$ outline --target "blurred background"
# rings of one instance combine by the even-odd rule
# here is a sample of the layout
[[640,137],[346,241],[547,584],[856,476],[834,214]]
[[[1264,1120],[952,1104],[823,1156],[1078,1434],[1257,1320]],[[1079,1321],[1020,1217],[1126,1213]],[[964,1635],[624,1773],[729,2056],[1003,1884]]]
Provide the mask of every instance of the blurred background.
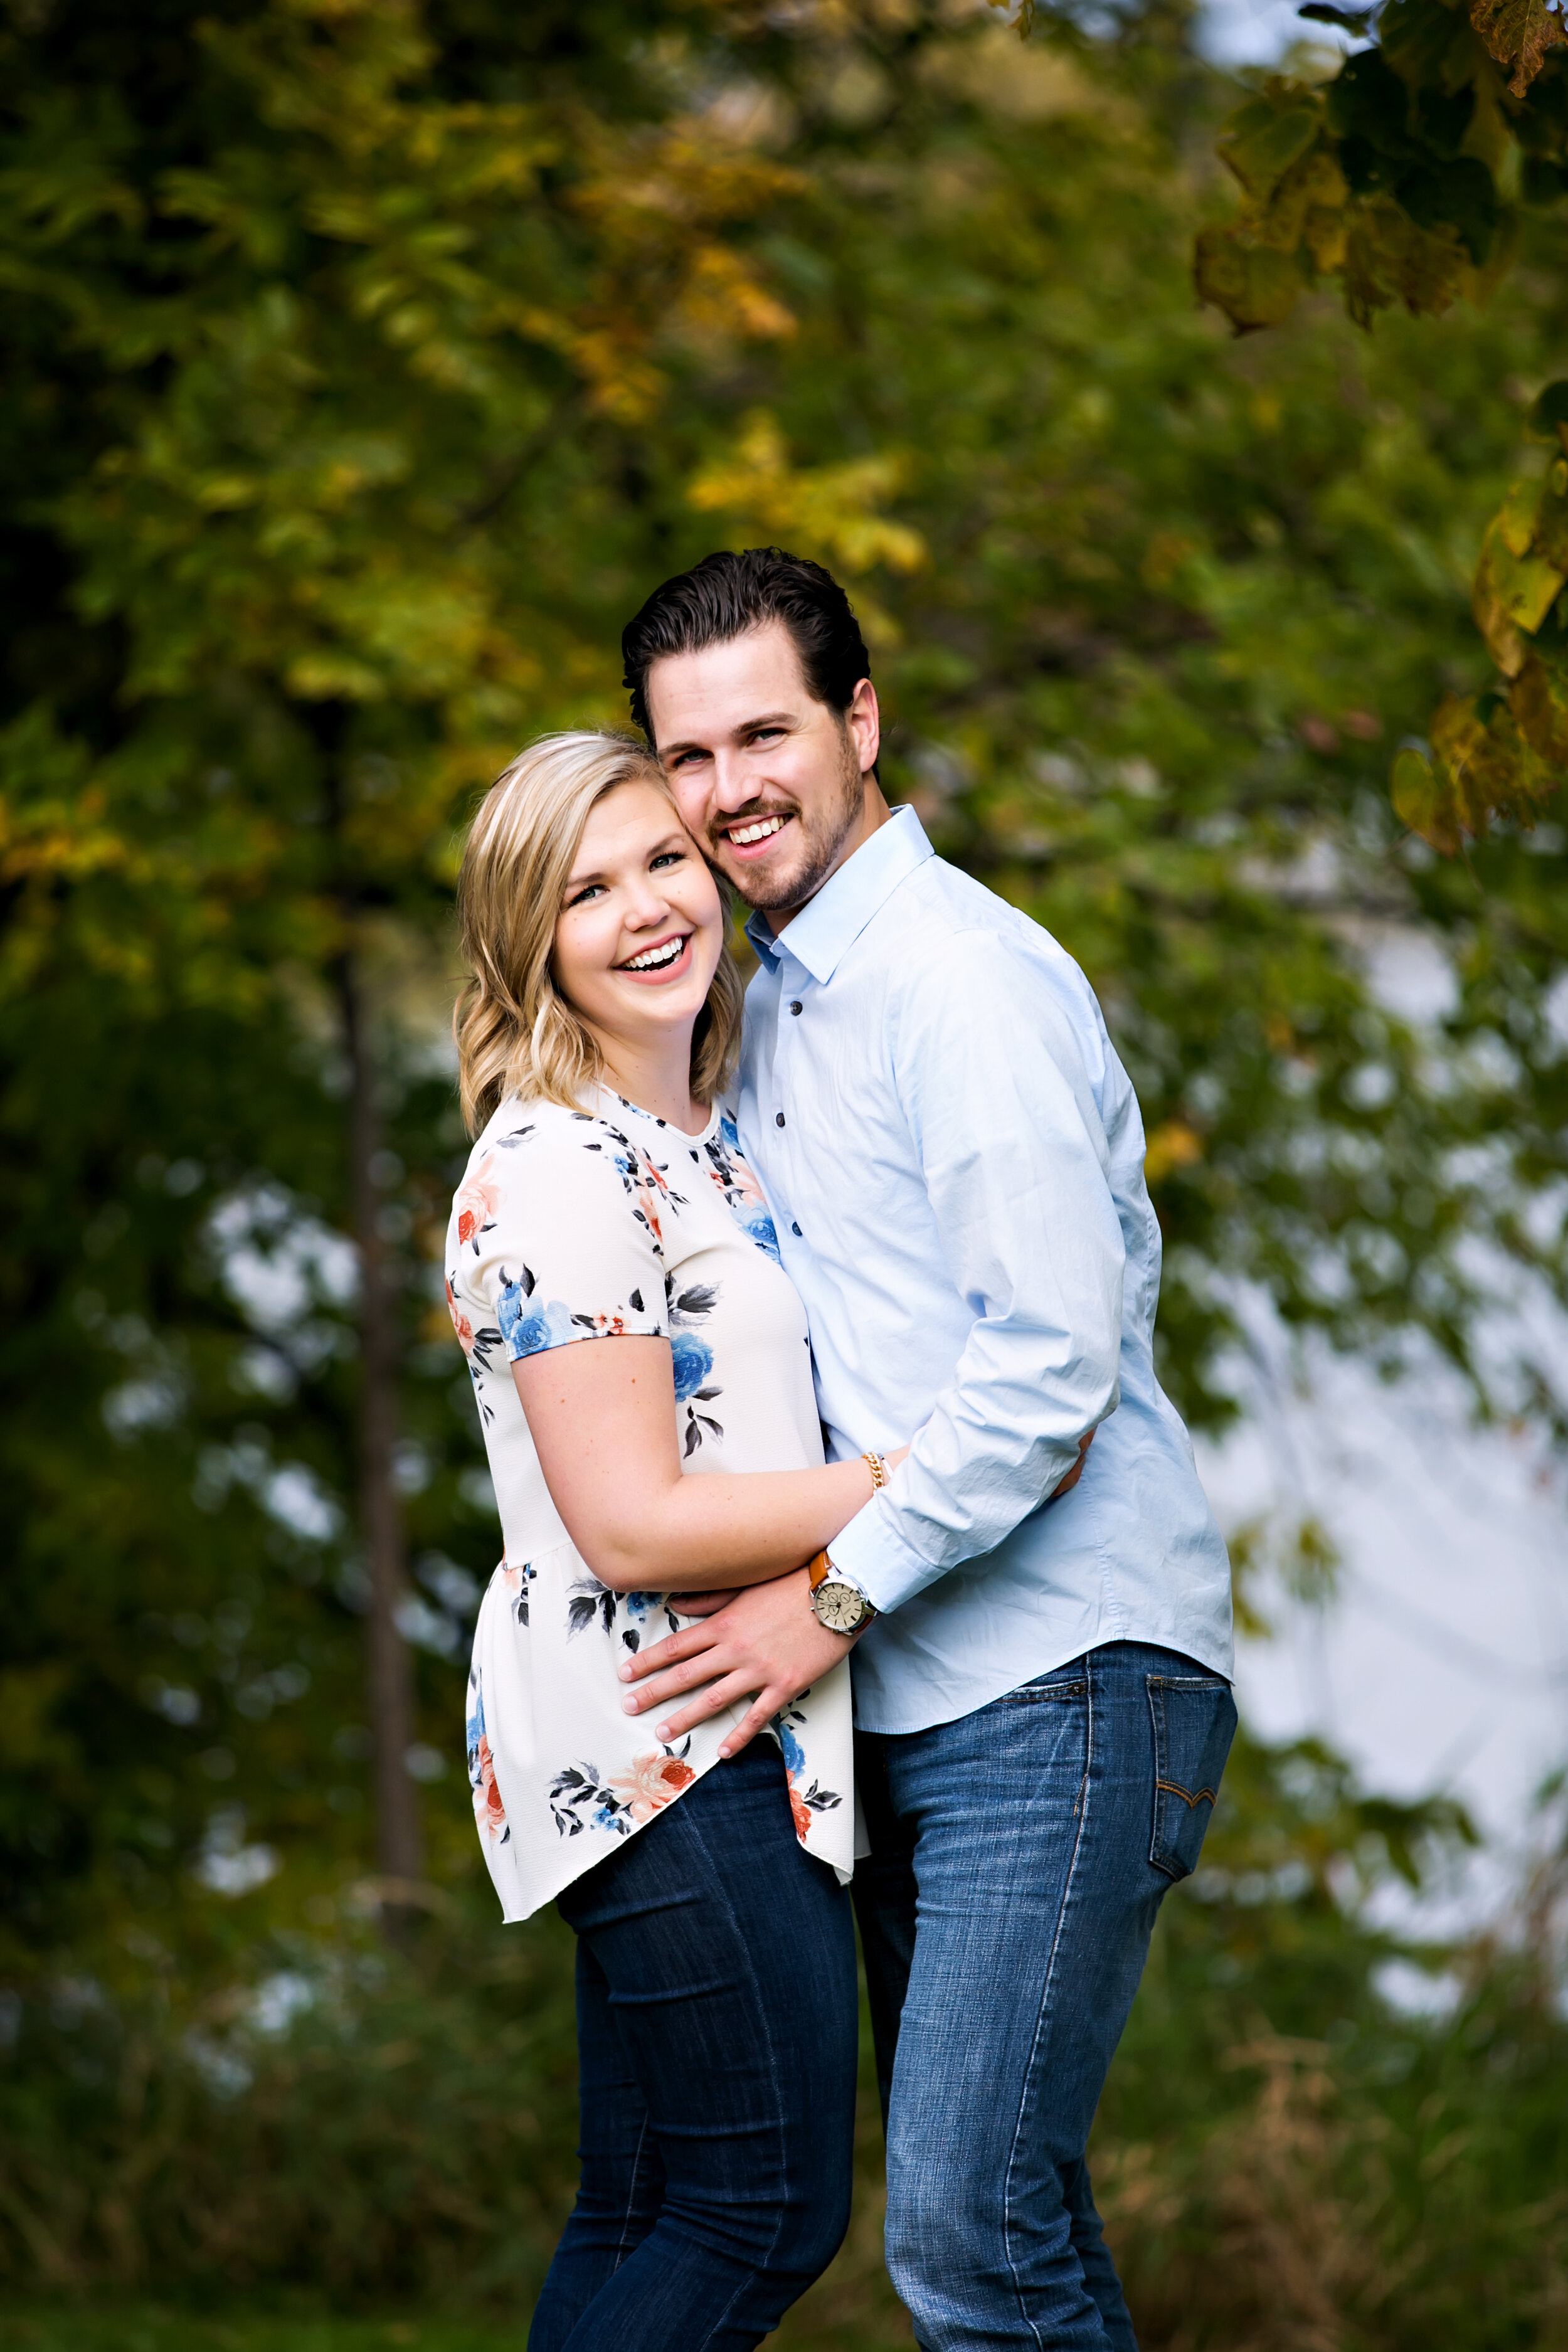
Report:
[[[1244,339],[1193,294],[1194,235],[1235,211],[1215,139],[1245,87],[1280,61],[1327,77],[1359,35],[1273,7],[1113,0],[1014,25],[974,0],[9,0],[0,25],[0,2344],[56,2352],[315,2352],[517,2344],[574,2182],[570,1937],[552,1917],[502,1929],[473,1834],[461,1734],[468,1630],[498,1535],[469,1388],[444,1307],[440,1236],[466,1147],[453,1095],[451,893],[461,827],[483,785],[536,730],[625,717],[617,634],[652,584],[714,546],[778,541],[829,563],[862,614],[890,729],[884,772],[948,855],[1050,927],[1089,971],[1142,1097],[1166,1253],[1161,1375],[1191,1425],[1236,1560],[1244,1726],[1199,1874],[1172,1895],[1097,2128],[1096,2179],[1146,2352],[1568,2346],[1568,1612],[1563,1456],[1568,1127],[1568,803],[1440,856],[1391,807],[1394,750],[1489,668],[1468,609],[1482,527],[1522,467],[1525,411],[1567,361],[1568,245],[1535,218],[1489,306],[1356,328],[1329,293]],[[846,2252],[773,2341],[867,2352],[911,2341],[879,2268],[880,2137],[868,2084],[857,2213]]]

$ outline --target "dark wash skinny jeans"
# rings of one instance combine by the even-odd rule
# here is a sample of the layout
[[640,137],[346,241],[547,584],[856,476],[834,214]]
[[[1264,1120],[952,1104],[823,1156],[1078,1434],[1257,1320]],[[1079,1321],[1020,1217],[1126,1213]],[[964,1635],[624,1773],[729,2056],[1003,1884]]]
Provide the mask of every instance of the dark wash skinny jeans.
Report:
[[887,2264],[925,2352],[1137,2352],[1132,2326],[1092,2199],[1085,2150],[1100,2093],[1136,1990],[1162,1896],[1195,1865],[1237,1718],[1227,1682],[1188,1658],[1163,1649],[1122,1641],[1100,1647],[957,1720],[909,1735],[858,1735],[857,1777],[873,1850],[854,1876],[888,2136]]
[[580,2191],[534,2313],[528,2352],[750,2352],[834,2257],[847,2227],[850,2195],[858,2017],[853,1920],[847,1891],[796,1843],[782,1759],[773,1740],[759,1737],[568,1888],[558,1907],[575,1931],[582,2106]]

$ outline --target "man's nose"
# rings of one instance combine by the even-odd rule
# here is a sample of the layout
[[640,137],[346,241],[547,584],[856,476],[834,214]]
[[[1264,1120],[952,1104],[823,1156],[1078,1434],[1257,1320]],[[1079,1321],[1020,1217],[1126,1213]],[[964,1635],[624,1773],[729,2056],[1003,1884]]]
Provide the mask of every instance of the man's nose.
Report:
[[757,783],[743,753],[736,749],[725,748],[715,755],[711,805],[720,814],[733,814],[756,796]]

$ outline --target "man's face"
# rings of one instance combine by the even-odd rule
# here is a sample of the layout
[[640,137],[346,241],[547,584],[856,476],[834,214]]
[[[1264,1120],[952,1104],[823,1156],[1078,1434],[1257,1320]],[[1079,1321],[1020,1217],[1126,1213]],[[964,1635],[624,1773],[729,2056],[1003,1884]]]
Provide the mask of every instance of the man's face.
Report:
[[[657,661],[648,673],[647,699],[658,751],[687,824],[713,864],[750,904],[775,916],[797,910],[857,845],[868,829],[867,779],[878,755],[879,733],[876,697],[868,680],[861,682],[848,713],[843,715],[811,697],[793,639],[783,623],[772,623],[726,643]],[[876,793],[877,822],[886,812]]]

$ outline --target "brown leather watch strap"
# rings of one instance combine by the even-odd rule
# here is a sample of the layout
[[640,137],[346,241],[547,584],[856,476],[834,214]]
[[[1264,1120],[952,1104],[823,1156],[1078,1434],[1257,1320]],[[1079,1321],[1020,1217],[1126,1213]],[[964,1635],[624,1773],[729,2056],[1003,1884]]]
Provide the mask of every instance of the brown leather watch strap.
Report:
[[816,1553],[808,1564],[811,1590],[815,1592],[818,1588],[832,1574],[832,1567],[827,1551],[824,1549]]

